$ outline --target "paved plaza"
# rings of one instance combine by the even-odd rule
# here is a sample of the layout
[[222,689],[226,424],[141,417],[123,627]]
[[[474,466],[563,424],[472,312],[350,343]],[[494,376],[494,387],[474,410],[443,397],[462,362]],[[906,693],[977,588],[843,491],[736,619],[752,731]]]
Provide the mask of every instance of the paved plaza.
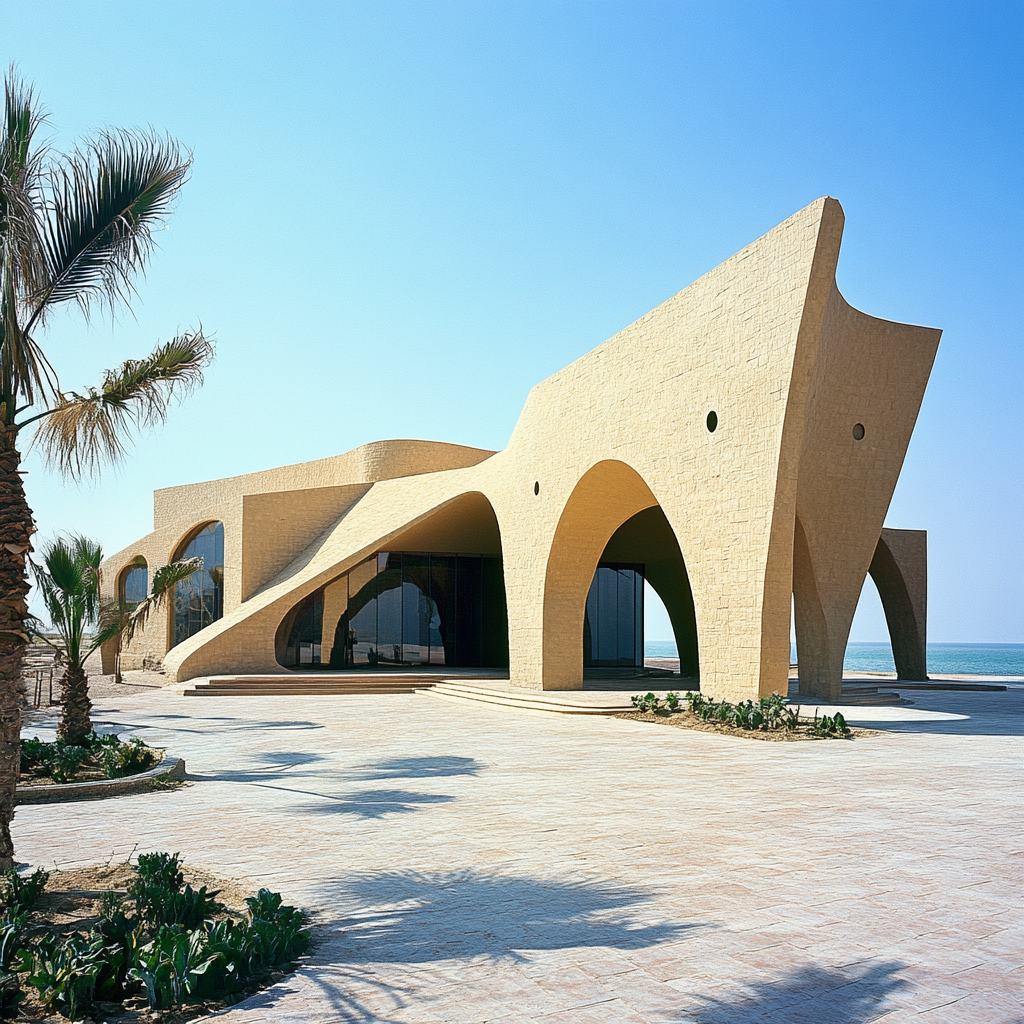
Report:
[[[786,743],[760,742],[612,719],[524,713],[418,695],[327,698],[183,698],[158,690],[97,699],[96,722],[125,729],[186,759],[191,785],[172,791],[83,803],[18,808],[14,836],[20,860],[50,868],[126,857],[132,849],[180,851],[188,863],[253,885],[265,884],[313,911],[320,943],[298,974],[216,1017],[226,1022],[526,1022],[584,1024],[940,1022],[990,1024],[1024,1020],[1024,912],[1022,894],[1024,688],[1000,693],[911,693],[913,715],[886,708],[881,734],[846,742]],[[850,709],[851,720],[871,716],[871,709]]]

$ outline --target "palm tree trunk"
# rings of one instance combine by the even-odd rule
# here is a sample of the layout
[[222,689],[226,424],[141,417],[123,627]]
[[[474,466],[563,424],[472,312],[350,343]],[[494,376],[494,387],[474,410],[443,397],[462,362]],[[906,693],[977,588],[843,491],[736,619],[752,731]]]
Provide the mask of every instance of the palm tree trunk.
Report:
[[20,735],[21,721],[19,695],[23,657],[28,638],[25,632],[25,619],[28,613],[26,601],[29,585],[26,570],[26,557],[34,527],[31,510],[27,504],[20,472],[21,457],[16,445],[17,433],[0,419],[0,871],[12,866],[14,850],[9,826],[14,814],[15,793],[20,769]]
[[81,667],[69,665],[65,671],[62,682],[62,708],[57,733],[59,739],[71,744],[79,745],[93,730],[90,715],[91,704],[88,692],[88,677]]

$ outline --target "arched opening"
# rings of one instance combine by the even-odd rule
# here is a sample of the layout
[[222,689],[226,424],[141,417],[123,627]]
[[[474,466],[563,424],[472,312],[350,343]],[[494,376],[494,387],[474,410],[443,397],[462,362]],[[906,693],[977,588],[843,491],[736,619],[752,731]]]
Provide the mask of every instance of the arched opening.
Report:
[[121,572],[118,579],[117,598],[119,602],[133,608],[146,599],[148,595],[148,567],[145,558],[141,555],[135,557]]
[[457,498],[389,542],[387,551],[378,551],[299,601],[282,619],[275,638],[276,657],[281,666],[300,671],[432,667],[505,669],[508,665],[508,626],[500,535],[492,506],[482,494],[474,493]]
[[643,639],[643,585],[645,580],[655,588],[670,614],[683,674],[697,680],[699,673],[697,630],[692,593],[678,541],[655,496],[636,472],[624,463],[610,460],[596,464],[577,484],[561,513],[548,561],[544,605],[544,689],[579,689],[588,680],[617,675],[636,675],[644,672]]
[[[618,646],[625,649],[632,637],[637,637],[638,653],[631,666],[643,671],[645,662],[643,654],[644,614],[642,591],[644,579],[655,590],[669,615],[679,661],[679,674],[695,681],[699,680],[699,666],[696,619],[692,591],[679,544],[661,506],[654,506],[636,513],[616,530],[604,549],[588,595],[588,612],[585,620],[584,653],[585,677],[588,673],[587,625],[591,620],[590,610],[592,597],[610,589],[602,580],[606,566],[616,567],[620,594],[625,593],[626,601],[619,600],[619,606],[628,605],[628,579],[623,579],[622,567],[629,567],[638,587],[634,630],[620,612],[616,626]],[[606,614],[603,633],[607,639],[611,622]],[[589,662],[594,665],[592,654]]]
[[198,557],[203,558],[203,569],[176,585],[175,598],[171,611],[171,648],[184,641],[223,616],[224,606],[224,531],[222,522],[212,522],[203,525],[191,533],[179,547],[172,561]]

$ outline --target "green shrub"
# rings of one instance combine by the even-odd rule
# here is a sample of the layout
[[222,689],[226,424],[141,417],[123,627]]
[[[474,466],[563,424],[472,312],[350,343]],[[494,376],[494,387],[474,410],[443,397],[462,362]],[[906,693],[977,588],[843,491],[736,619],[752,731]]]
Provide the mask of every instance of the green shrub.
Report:
[[128,895],[133,898],[132,888],[138,880],[148,887],[158,890],[178,892],[184,884],[184,876],[180,869],[180,854],[172,855],[160,852],[139,855],[137,863],[137,878],[128,889]]
[[814,722],[814,731],[817,736],[829,737],[846,736],[851,733],[843,715],[838,712],[833,716],[823,715],[820,720],[816,710]]
[[69,745],[58,742],[49,770],[51,776],[56,783],[64,783],[71,782],[83,763],[89,756],[90,752],[87,748],[75,745]]
[[45,1007],[75,1020],[85,1015],[95,1000],[120,1002],[143,986],[150,1008],[162,1009],[206,998],[224,998],[266,977],[273,969],[288,968],[309,948],[310,932],[303,928],[303,912],[283,904],[281,896],[264,888],[247,900],[247,919],[211,919],[223,910],[214,893],[185,883],[178,854],[153,853],[140,856],[136,876],[127,889],[133,905],[116,893],[106,893],[100,901],[100,918],[89,937],[76,932],[68,937],[46,933],[26,946],[24,940],[28,908],[38,897],[48,877],[41,871],[25,878],[8,873],[9,911],[0,922],[0,1017],[14,1015],[23,998],[18,973],[25,973]]
[[54,751],[54,744],[42,741],[37,738],[23,740],[21,748],[21,762],[20,769],[22,774],[28,774],[36,768],[51,763]]
[[26,997],[21,987],[19,975],[13,972],[2,971],[0,975],[0,1018],[8,1019],[17,1016],[20,1005]]
[[97,976],[110,953],[101,941],[91,941],[83,935],[76,933],[65,937],[44,934],[31,949],[22,951],[18,970],[28,973],[27,982],[37,990],[40,1000],[46,1007],[57,1011],[72,1020],[80,1019],[92,1004]]
[[158,1009],[180,1005],[197,994],[198,980],[219,957],[219,953],[207,954],[206,932],[202,930],[184,931],[171,927],[163,927],[151,942],[139,950],[135,966],[129,971],[129,975],[145,984],[148,1002],[151,1008]]
[[49,873],[37,868],[31,875],[20,875],[14,867],[0,873],[0,907],[4,908],[7,917],[26,914],[33,908],[42,893],[49,878]]
[[652,691],[644,695],[632,695],[631,700],[634,707],[643,712],[655,712],[661,707],[661,701]]
[[666,693],[665,702],[669,711],[674,712],[678,711],[680,707],[680,699],[678,693],[672,692]]
[[133,775],[147,770],[156,763],[158,755],[139,738],[135,737],[125,743],[104,744],[103,767],[105,775],[109,778],[116,778]]

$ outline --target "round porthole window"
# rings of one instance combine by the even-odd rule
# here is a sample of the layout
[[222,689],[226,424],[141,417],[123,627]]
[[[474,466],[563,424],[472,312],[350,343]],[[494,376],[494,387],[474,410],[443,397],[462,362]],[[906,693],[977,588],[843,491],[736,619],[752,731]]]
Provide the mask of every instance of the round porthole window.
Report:
[[539,485],[539,481],[537,481],[534,485],[533,491],[534,491],[535,496],[539,495],[540,486]]
[[707,428],[709,432],[714,432],[718,425],[718,417],[716,411],[710,411],[707,416],[706,422]]
[[853,428],[853,437],[857,442],[863,439],[865,435],[865,426],[861,423],[856,423]]

